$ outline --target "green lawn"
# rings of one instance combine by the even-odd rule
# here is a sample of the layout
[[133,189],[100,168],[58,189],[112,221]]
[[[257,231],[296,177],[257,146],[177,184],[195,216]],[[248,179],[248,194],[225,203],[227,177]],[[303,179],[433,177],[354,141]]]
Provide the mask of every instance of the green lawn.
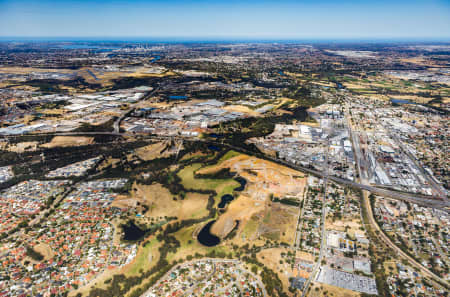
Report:
[[[158,259],[159,255],[157,249],[160,244],[156,238],[157,237],[153,237],[148,244],[139,251],[132,266],[127,270],[126,275],[127,276],[135,275],[139,274],[141,269],[144,271],[148,270],[154,265],[149,265],[156,263]],[[149,255],[153,252],[153,258],[151,263],[149,260]]]
[[211,179],[195,178],[194,175],[195,171],[202,167],[201,163],[197,163],[187,166],[178,172],[178,176],[182,179],[182,185],[187,189],[210,190],[214,190],[221,193],[227,188],[227,193],[231,193],[230,189],[235,189],[233,188],[239,187],[239,183],[232,179]]

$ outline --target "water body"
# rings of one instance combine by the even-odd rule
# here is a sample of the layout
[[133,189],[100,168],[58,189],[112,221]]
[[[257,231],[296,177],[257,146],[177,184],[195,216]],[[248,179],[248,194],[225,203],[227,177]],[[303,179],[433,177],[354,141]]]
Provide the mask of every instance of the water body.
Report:
[[220,243],[220,238],[210,233],[210,230],[211,226],[215,223],[215,219],[204,226],[197,236],[198,241],[203,245],[210,247],[215,246]]
[[214,145],[210,145],[209,144],[208,149],[216,151],[220,151],[221,149],[218,147]]
[[230,202],[234,200],[234,199],[233,195],[228,194],[221,196],[221,200],[219,204],[218,203],[218,208],[225,208],[226,205]]
[[63,45],[59,45],[58,48],[65,49],[90,49],[97,50],[95,49],[102,50],[112,50],[117,49],[122,47],[118,46],[106,46],[98,45],[80,44],[65,44]]
[[392,98],[390,99],[391,103],[398,104],[416,104],[416,103],[409,100],[403,99],[398,99]]
[[[218,205],[218,208],[225,208],[226,205],[230,202],[234,200],[234,196],[229,194],[228,194],[221,196],[221,201]],[[244,178],[240,177],[236,177],[235,179],[239,184],[240,182],[240,186],[235,188],[234,191],[243,191],[245,188],[247,182]]]
[[123,239],[127,241],[135,241],[140,239],[144,236],[146,232],[138,227],[133,221],[131,221],[127,224],[122,226],[124,234]]
[[245,188],[247,182],[244,178],[240,177],[236,177],[235,179],[239,184],[240,182],[240,186],[234,189],[234,191],[243,191]]
[[159,56],[157,56],[153,58],[150,62],[152,63],[156,62],[162,58]]
[[187,96],[185,96],[171,95],[173,96],[169,96],[169,100],[187,100]]

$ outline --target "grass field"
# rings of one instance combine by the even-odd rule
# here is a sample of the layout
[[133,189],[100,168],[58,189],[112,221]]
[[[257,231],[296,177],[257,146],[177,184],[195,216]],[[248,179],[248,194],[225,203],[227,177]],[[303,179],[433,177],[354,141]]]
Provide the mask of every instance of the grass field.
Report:
[[194,174],[197,170],[201,168],[202,165],[199,163],[187,166],[178,172],[178,176],[182,179],[182,185],[187,189],[211,190],[215,190],[217,193],[222,192],[224,188],[231,185],[235,187],[239,187],[239,183],[231,179],[211,179],[195,178]]
[[180,241],[181,247],[178,249],[176,254],[169,253],[168,257],[168,261],[170,262],[175,260],[184,259],[188,256],[193,256],[197,253],[204,255],[212,251],[226,253],[230,253],[231,249],[223,243],[213,247],[207,247],[200,244],[195,237],[196,231],[203,227],[204,223],[200,223],[180,230],[173,235]]
[[152,237],[148,244],[146,246],[142,245],[140,246],[136,256],[131,263],[124,267],[124,271],[126,276],[137,275],[143,271],[149,270],[157,261],[159,257],[159,253],[158,248],[160,245],[156,238]]
[[[145,217],[171,217],[175,216],[180,220],[205,217],[208,213],[206,208],[208,201],[208,196],[209,195],[189,192],[183,200],[180,199],[171,194],[167,188],[160,184],[145,185],[139,184],[134,184],[132,197],[149,207],[149,210],[145,213]],[[178,200],[174,200],[175,197]]]
[[167,143],[165,142],[159,142],[142,147],[141,147],[135,150],[136,155],[141,159],[145,161],[153,160],[154,159],[164,157],[165,157],[171,154],[167,152],[167,151],[162,154],[161,153],[167,145]]
[[213,174],[223,169],[227,168],[236,173],[247,180],[246,189],[227,206],[225,213],[221,214],[211,229],[211,233],[223,238],[233,229],[236,221],[240,221],[237,233],[238,240],[258,240],[261,234],[272,240],[291,243],[295,235],[295,229],[298,211],[298,207],[287,206],[277,203],[270,203],[269,197],[273,196],[278,197],[295,196],[300,202],[303,193],[305,180],[303,173],[291,169],[277,164],[231,151],[221,158],[216,164],[202,168],[198,167],[194,169],[200,174]]
[[282,257],[282,253],[288,254],[289,248],[271,248],[263,250],[257,254],[257,258],[259,262],[264,263],[267,267],[271,269],[276,273],[277,273],[279,277],[283,284],[286,293],[288,293],[287,289],[289,286],[289,278],[293,272],[290,264],[285,261],[286,259]]

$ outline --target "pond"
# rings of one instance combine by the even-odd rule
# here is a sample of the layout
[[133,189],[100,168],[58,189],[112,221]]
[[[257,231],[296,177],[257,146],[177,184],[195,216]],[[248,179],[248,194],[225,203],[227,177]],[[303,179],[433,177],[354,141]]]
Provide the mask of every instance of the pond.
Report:
[[220,147],[213,145],[209,145],[208,148],[210,150],[216,151],[220,151],[221,150]]
[[127,241],[135,241],[140,239],[144,236],[146,232],[137,226],[133,221],[129,221],[126,225],[122,225],[123,233],[124,231],[123,239]]
[[[221,200],[219,204],[218,203],[218,208],[225,208],[226,205],[233,200],[234,200],[234,196],[229,194],[228,194],[221,196]],[[247,183],[245,179],[241,177],[236,177],[235,179],[240,185],[233,190],[236,191],[242,191],[245,189],[246,183]]]
[[215,223],[215,219],[204,226],[199,233],[197,237],[198,241],[203,245],[209,247],[215,246],[219,244],[220,242],[220,238],[210,233],[210,230],[211,226]]
[[187,100],[188,97],[187,96],[175,95],[171,95],[170,97],[169,95],[169,100]]
[[218,208],[224,208],[227,204],[233,200],[234,200],[234,197],[232,195],[228,194],[221,196],[221,200],[219,204],[218,203]]
[[398,99],[392,98],[390,99],[391,103],[398,104],[416,104],[416,103],[406,99]]
[[240,186],[234,189],[234,191],[243,191],[245,188],[247,182],[244,178],[240,177],[236,177],[235,179],[239,184],[240,182]]

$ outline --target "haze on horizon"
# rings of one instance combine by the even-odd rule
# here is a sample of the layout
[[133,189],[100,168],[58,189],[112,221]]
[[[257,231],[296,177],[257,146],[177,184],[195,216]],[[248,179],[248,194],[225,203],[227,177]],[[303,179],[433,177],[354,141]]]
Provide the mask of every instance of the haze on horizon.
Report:
[[218,1],[190,0],[150,1],[132,0],[128,1],[46,0],[37,1],[23,0],[0,0],[0,37],[120,37],[191,38],[195,37],[210,38],[289,39],[435,39],[450,40],[450,2],[438,0],[388,1],[333,1],[327,0],[287,1],[268,1],[242,0]]

